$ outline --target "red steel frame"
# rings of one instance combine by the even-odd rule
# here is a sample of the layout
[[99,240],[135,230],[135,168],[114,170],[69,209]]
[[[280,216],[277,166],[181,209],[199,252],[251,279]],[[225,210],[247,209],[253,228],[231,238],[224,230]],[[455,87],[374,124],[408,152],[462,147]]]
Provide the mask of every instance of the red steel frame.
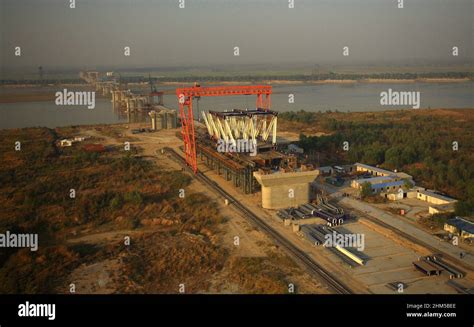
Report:
[[214,87],[201,87],[197,85],[193,87],[183,88],[176,88],[176,94],[178,99],[182,129],[182,133],[184,144],[184,148],[186,163],[193,169],[194,173],[197,173],[196,141],[195,142],[194,123],[192,105],[193,97],[229,96],[244,95],[257,95],[256,107],[270,110],[271,102],[272,87],[259,85],[253,86],[236,86]]

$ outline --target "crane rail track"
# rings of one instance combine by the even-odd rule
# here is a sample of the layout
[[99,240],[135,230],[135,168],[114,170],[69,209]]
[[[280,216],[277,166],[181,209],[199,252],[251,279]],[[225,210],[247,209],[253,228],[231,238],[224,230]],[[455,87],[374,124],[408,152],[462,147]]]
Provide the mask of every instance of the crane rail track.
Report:
[[194,175],[194,177],[211,188],[226,199],[242,213],[255,225],[270,236],[275,242],[281,246],[290,254],[306,267],[310,273],[320,278],[338,294],[352,294],[352,291],[340,281],[312,259],[303,251],[298,248],[278,232],[233,197],[205,175],[198,171],[195,175],[186,164],[184,158],[171,148],[165,147],[164,151],[172,155],[176,161]]

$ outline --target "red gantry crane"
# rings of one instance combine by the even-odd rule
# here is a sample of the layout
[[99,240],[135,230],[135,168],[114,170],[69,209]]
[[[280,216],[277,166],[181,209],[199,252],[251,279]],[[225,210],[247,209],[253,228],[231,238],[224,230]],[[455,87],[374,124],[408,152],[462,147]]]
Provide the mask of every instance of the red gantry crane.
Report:
[[193,170],[196,174],[198,170],[197,167],[196,144],[194,126],[194,121],[192,104],[193,98],[223,96],[250,95],[257,95],[256,108],[261,108],[266,110],[270,110],[272,87],[270,86],[257,85],[241,86],[209,87],[201,87],[196,83],[194,87],[182,88],[176,88],[176,94],[178,99],[182,129],[182,133],[184,144],[184,149],[186,162]]

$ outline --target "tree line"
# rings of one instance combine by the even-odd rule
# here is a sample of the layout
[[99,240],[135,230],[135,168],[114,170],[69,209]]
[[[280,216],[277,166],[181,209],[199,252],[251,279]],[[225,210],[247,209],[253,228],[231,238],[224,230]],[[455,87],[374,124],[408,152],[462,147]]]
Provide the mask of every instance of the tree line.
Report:
[[[335,73],[336,72],[323,73],[276,75],[272,74],[264,75],[258,75],[246,74],[236,75],[230,72],[229,74],[224,76],[220,75],[216,76],[211,75],[195,76],[183,76],[153,77],[151,80],[156,83],[165,82],[175,82],[192,83],[196,81],[207,82],[249,81],[254,82],[265,80],[279,80],[302,81],[310,82],[311,81],[336,80],[352,80],[377,79],[395,79],[406,80],[429,78],[465,78],[474,79],[474,72],[436,72],[410,73],[406,72],[402,73],[392,72],[381,73],[363,74]],[[75,84],[84,84],[83,80],[79,78],[41,79],[37,78],[35,79],[0,79],[0,85],[29,84],[60,84],[64,83]],[[148,83],[150,80],[149,76],[121,76],[121,83]]]
[[[404,171],[413,176],[418,185],[438,190],[461,200],[456,206],[456,213],[460,215],[474,215],[474,168],[472,155],[474,151],[474,133],[472,120],[454,120],[448,117],[437,117],[405,113],[411,116],[409,120],[395,121],[386,117],[384,113],[373,114],[380,119],[374,122],[360,121],[343,121],[329,118],[327,114],[319,113],[298,112],[296,113],[279,115],[284,118],[292,117],[296,121],[305,121],[312,125],[316,119],[330,134],[319,137],[300,135],[299,145],[304,148],[306,152],[317,151],[321,153],[333,153],[325,164],[349,163],[360,162],[371,165],[375,165],[392,170]],[[349,147],[348,151],[344,151],[343,146],[344,142],[348,142]],[[455,150],[454,140],[459,145],[459,149]],[[340,159],[344,162],[333,162]]]

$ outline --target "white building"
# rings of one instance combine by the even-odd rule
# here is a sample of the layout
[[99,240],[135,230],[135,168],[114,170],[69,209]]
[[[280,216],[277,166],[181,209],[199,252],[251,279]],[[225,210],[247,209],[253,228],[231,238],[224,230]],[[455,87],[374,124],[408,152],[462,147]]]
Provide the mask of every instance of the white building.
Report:
[[60,146],[63,147],[68,147],[72,146],[73,142],[73,140],[69,139],[62,139],[64,140],[60,140]]
[[420,200],[428,202],[437,205],[442,205],[456,202],[458,201],[454,199],[428,190],[418,190],[417,198]]
[[448,231],[449,233],[456,234],[460,235],[462,239],[474,239],[474,223],[468,220],[461,217],[456,217],[452,219],[450,219],[446,222],[444,226],[444,230]]

